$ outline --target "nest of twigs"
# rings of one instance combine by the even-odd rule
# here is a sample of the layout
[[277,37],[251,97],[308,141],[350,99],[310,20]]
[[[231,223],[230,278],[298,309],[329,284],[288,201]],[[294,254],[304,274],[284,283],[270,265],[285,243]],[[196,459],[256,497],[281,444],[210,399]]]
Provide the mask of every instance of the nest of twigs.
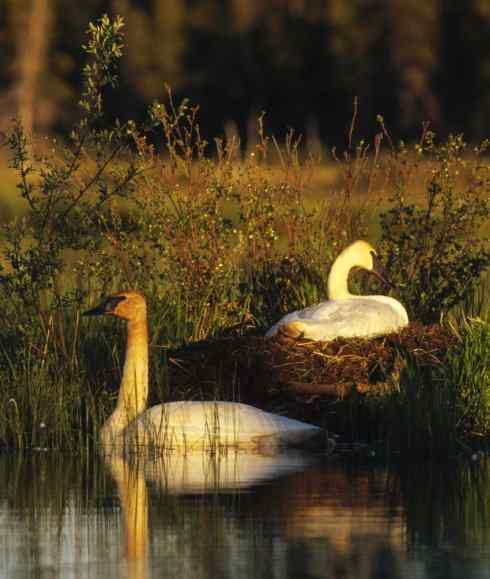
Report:
[[370,339],[338,339],[328,342],[315,342],[301,339],[295,340],[280,336],[272,338],[254,336],[217,338],[197,343],[169,353],[169,379],[173,393],[194,391],[195,395],[205,398],[224,397],[263,406],[287,392],[297,397],[323,397],[331,399],[343,399],[353,391],[362,395],[387,392],[391,387],[408,355],[422,364],[442,364],[449,347],[456,341],[450,330],[439,325],[424,326],[417,323],[412,323],[399,333]]

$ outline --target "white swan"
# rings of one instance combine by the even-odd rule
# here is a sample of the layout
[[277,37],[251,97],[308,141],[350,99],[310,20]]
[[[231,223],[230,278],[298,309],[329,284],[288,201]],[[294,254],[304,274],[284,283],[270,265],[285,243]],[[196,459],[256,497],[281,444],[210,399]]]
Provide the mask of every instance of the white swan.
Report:
[[332,265],[328,278],[328,301],[287,314],[267,331],[266,336],[273,336],[279,331],[293,337],[302,337],[313,340],[326,341],[341,337],[345,338],[358,337],[373,337],[397,331],[408,324],[408,315],[403,305],[392,297],[381,295],[360,296],[351,294],[348,289],[348,274],[353,267],[361,267],[381,277],[375,270],[373,257],[376,253],[373,247],[367,242],[360,240],[353,243],[341,252]]
[[219,401],[188,401],[159,404],[147,410],[148,386],[148,347],[147,308],[145,298],[139,292],[121,292],[107,298],[98,306],[88,311],[83,315],[113,315],[127,320],[127,338],[125,363],[116,408],[102,427],[101,436],[104,445],[118,445],[192,450],[215,449],[225,446],[250,449],[273,448],[284,445],[300,445],[314,438],[325,436],[325,431],[319,427],[263,411],[242,403]]

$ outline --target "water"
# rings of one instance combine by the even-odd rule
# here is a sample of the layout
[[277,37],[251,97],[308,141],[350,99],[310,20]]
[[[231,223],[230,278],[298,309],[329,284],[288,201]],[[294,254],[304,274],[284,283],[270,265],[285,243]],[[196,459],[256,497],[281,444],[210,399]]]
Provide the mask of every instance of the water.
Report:
[[0,578],[120,578],[143,579],[154,577],[186,579],[390,578],[490,578],[490,461],[484,458],[468,463],[408,465],[388,468],[370,461],[296,454],[270,456],[231,454],[215,459],[195,455],[125,462],[119,458],[73,457],[44,453],[19,456],[0,455]]

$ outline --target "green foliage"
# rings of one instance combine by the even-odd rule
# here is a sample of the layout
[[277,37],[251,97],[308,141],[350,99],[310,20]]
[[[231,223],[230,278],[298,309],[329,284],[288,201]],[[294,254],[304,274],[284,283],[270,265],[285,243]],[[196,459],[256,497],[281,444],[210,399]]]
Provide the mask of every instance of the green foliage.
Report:
[[102,246],[107,234],[107,219],[105,215],[114,199],[127,196],[139,169],[136,161],[123,162],[134,137],[134,123],[118,124],[109,129],[102,125],[102,90],[104,85],[116,85],[115,63],[121,54],[121,19],[111,21],[104,15],[96,25],[91,24],[89,30],[89,42],[84,50],[93,58],[84,68],[84,89],[80,103],[83,113],[79,123],[72,132],[68,143],[59,147],[55,139],[45,147],[35,146],[42,153],[35,153],[19,123],[15,124],[7,140],[11,153],[11,164],[21,178],[17,186],[29,209],[28,216],[12,220],[1,227],[5,241],[4,258],[6,265],[0,273],[0,291],[18,311],[18,317],[24,315],[26,320],[39,316],[45,318],[50,308],[71,302],[79,303],[81,296],[80,292],[64,293],[59,290],[65,270],[65,252],[95,251]]
[[[446,313],[471,295],[482,273],[490,263],[487,240],[482,237],[481,228],[490,218],[490,165],[484,156],[489,143],[485,141],[473,150],[474,156],[467,157],[467,146],[461,136],[450,136],[446,143],[436,144],[433,133],[425,131],[413,154],[404,144],[392,152],[389,168],[392,189],[391,208],[381,214],[382,252],[387,269],[401,299],[408,309],[410,318],[426,322],[436,322]],[[412,177],[416,170],[429,172],[425,180],[425,197],[422,204],[411,200]]]
[[[111,204],[117,198],[126,198],[139,171],[137,160],[127,160],[127,154],[134,140],[134,123],[117,124],[109,129],[104,126],[102,90],[107,85],[116,86],[115,62],[121,56],[123,20],[103,17],[95,24],[90,24],[86,53],[93,59],[84,67],[84,87],[80,103],[82,112],[81,120],[71,133],[68,142],[59,146],[55,139],[44,146],[32,146],[19,123],[15,124],[7,139],[11,154],[11,165],[19,174],[18,190],[28,206],[28,214],[2,224],[3,267],[0,271],[0,295],[4,316],[1,333],[0,358],[0,377],[4,385],[15,385],[14,391],[4,393],[2,412],[3,438],[8,440],[7,432],[15,433],[18,420],[25,431],[14,436],[20,444],[36,444],[38,424],[50,424],[54,420],[56,427],[49,430],[52,443],[73,432],[87,432],[80,421],[86,420],[84,413],[79,413],[76,408],[93,402],[91,390],[82,393],[77,353],[80,328],[76,312],[89,287],[88,283],[70,284],[67,254],[76,255],[81,252],[96,253],[104,244],[108,235]],[[58,400],[59,406],[52,410],[52,400]]]
[[471,441],[485,440],[490,433],[490,374],[488,364],[490,353],[490,324],[479,319],[463,319],[458,326],[453,327],[456,338],[455,344],[450,347],[443,363],[437,360],[421,362],[417,357],[405,351],[400,352],[400,373],[394,393],[384,399],[379,410],[384,416],[379,433],[391,448],[403,453],[427,457],[454,455],[461,453]]
[[124,25],[122,18],[118,16],[112,21],[104,14],[96,24],[90,23],[88,31],[89,37],[89,42],[81,47],[93,59],[83,67],[83,91],[80,105],[87,115],[82,121],[81,126],[85,127],[87,123],[92,123],[103,116],[103,108],[102,89],[108,85],[114,88],[117,84],[116,63],[121,58],[123,46],[122,39],[122,29]]
[[464,432],[483,437],[487,435],[490,429],[490,368],[488,362],[490,358],[490,323],[477,318],[473,319],[463,318],[456,329],[458,337],[458,344],[451,352],[445,371],[445,379],[458,393],[459,401],[459,413],[456,427]]
[[446,455],[460,451],[458,444],[464,439],[463,432],[457,428],[459,404],[459,389],[458,384],[447,382],[443,365],[439,363],[422,364],[407,352],[401,352],[401,358],[403,365],[400,373],[398,389],[387,401],[385,409],[389,432],[383,433],[391,448],[398,450],[405,454],[417,455],[421,457],[430,457]]

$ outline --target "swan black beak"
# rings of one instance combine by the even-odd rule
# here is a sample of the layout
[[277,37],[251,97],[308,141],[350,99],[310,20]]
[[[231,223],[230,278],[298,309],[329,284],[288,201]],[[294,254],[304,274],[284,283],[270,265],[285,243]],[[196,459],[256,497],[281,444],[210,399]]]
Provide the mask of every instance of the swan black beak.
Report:
[[82,313],[83,316],[88,316],[105,315],[106,313],[105,309],[104,308],[103,309],[102,304],[93,308]]
[[100,303],[100,304],[93,308],[82,313],[82,315],[85,316],[110,315],[114,313],[117,306],[120,302],[126,299],[124,296],[110,296]]
[[378,279],[385,287],[390,288],[394,287],[393,283],[387,279],[384,275],[381,274],[378,266],[378,269],[373,269],[368,272]]

